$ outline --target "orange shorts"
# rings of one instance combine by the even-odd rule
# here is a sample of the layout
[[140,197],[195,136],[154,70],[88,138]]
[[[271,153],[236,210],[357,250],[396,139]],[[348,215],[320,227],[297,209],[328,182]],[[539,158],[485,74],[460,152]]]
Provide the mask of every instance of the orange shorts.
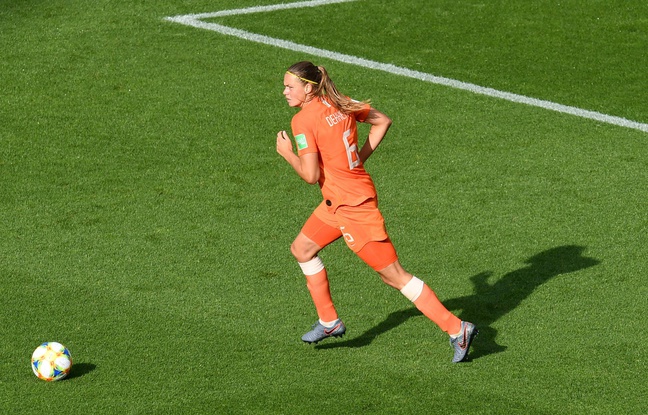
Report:
[[392,243],[389,238],[386,230],[383,217],[378,208],[377,199],[371,199],[357,206],[339,206],[333,213],[324,201],[317,207],[302,228],[301,232],[322,248],[343,236],[346,243],[359,257],[376,271],[380,271],[397,260],[397,255]]

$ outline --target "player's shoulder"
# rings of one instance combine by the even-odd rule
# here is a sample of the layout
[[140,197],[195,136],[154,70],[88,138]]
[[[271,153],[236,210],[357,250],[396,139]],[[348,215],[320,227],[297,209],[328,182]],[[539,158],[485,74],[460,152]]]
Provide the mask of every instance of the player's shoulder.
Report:
[[330,108],[319,101],[314,102],[303,108],[293,116],[293,123],[301,124],[302,123],[315,124],[325,117],[330,110]]

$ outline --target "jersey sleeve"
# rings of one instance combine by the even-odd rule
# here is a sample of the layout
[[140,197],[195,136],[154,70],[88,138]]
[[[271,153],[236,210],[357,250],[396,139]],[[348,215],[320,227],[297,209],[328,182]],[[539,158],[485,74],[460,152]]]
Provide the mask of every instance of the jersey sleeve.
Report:
[[291,120],[291,126],[299,156],[310,153],[315,153],[319,151],[317,147],[314,124],[315,124],[312,120],[310,121],[304,117],[300,117],[299,113]]
[[355,112],[355,117],[358,122],[364,122],[368,116],[371,109],[371,107],[369,104],[365,104],[361,110]]

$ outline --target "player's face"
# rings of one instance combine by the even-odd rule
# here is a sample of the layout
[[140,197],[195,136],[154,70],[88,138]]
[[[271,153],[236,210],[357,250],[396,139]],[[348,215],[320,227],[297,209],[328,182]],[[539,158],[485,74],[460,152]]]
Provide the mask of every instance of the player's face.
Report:
[[286,99],[289,106],[294,107],[302,107],[307,100],[307,91],[305,86],[303,82],[296,77],[290,74],[286,73],[284,76],[284,87],[283,94]]

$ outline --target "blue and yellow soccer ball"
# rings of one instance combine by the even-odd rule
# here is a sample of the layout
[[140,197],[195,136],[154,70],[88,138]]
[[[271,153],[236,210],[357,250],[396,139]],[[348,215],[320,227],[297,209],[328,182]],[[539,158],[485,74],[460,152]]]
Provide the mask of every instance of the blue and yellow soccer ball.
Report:
[[45,342],[36,348],[33,353],[31,359],[31,366],[34,373],[38,378],[47,381],[56,381],[64,378],[69,374],[72,364],[71,354],[67,348],[58,342]]

